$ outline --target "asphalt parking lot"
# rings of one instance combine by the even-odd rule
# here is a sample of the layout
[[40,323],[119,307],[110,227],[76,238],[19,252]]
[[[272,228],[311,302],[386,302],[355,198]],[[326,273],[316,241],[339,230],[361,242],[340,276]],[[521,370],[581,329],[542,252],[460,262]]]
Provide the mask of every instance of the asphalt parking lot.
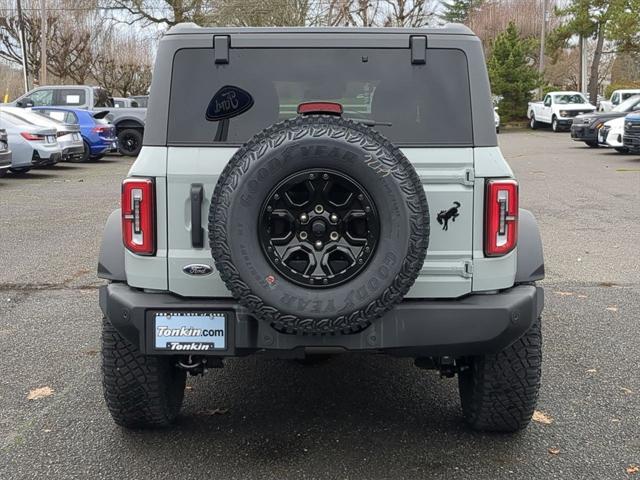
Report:
[[[192,479],[215,478],[445,479],[454,478],[491,479],[613,479],[640,478],[640,425],[640,156],[590,149],[549,131],[516,131],[500,134],[500,143],[521,184],[521,206],[532,210],[541,224],[546,259],[543,385],[538,407],[548,422],[534,422],[520,434],[509,436],[470,433],[462,423],[456,382],[414,368],[410,360],[365,356],[343,356],[309,368],[292,362],[251,358],[228,361],[226,367],[189,381],[182,415],[173,430],[131,433],[114,426],[103,403],[99,371],[101,315],[97,299],[96,261],[104,220],[119,205],[119,184],[132,160],[115,156],[90,164],[62,164],[17,178],[12,176],[0,180],[0,479],[31,478],[172,478]],[[53,389],[41,398],[28,400],[29,393],[44,386]]]

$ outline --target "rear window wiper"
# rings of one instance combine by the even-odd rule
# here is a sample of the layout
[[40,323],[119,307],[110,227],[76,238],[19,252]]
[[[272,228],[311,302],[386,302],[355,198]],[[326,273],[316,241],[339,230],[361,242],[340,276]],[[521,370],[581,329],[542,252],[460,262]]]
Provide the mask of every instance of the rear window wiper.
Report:
[[363,124],[367,126],[373,127],[374,126],[387,126],[391,128],[392,124],[391,122],[387,122],[377,121],[369,119],[357,119],[353,118],[355,119],[350,119],[352,120]]

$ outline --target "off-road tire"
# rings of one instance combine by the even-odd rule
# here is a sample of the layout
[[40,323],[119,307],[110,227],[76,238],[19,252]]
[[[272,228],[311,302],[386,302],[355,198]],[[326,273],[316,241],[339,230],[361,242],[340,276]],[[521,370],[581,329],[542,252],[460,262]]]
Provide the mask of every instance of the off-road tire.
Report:
[[[209,218],[209,239],[217,270],[233,296],[257,318],[268,323],[282,333],[322,335],[355,333],[369,326],[371,322],[395,306],[410,289],[423,266],[429,239],[429,211],[423,187],[414,168],[400,150],[375,130],[358,122],[326,115],[310,115],[280,122],[257,134],[234,155],[220,176],[212,197]],[[259,244],[257,229],[260,208],[270,190],[290,174],[310,168],[331,168],[352,176],[369,191],[379,211],[383,210],[393,235],[380,240],[368,265],[352,279],[340,285],[322,290],[297,285],[274,273]],[[301,155],[299,150],[311,146],[323,145],[327,152]],[[347,161],[341,156],[345,152],[358,152]],[[281,160],[293,148],[295,157]],[[376,276],[380,268],[387,269],[383,278]],[[391,257],[390,264],[382,265],[383,259]],[[264,279],[270,277],[273,281],[268,285]],[[398,214],[389,216],[391,209]],[[375,166],[367,163],[366,156]]]
[[530,421],[536,405],[540,385],[542,352],[541,324],[539,317],[520,339],[499,353],[475,357],[467,360],[466,369],[459,373],[459,386],[462,408],[465,421],[473,430],[503,432],[516,432],[526,427]]
[[118,150],[122,155],[135,157],[139,154],[142,147],[143,137],[143,133],[135,128],[127,128],[117,133],[118,143]]
[[144,428],[165,427],[171,424],[178,415],[184,395],[186,373],[176,367],[171,357],[151,356],[142,355],[137,347],[133,345],[120,335],[106,317],[103,321],[102,342],[102,368],[104,397],[108,408],[116,424],[128,428]]
[[532,130],[534,130],[538,129],[539,125],[535,118],[535,116],[533,112],[531,112],[530,115],[530,120],[529,125]]

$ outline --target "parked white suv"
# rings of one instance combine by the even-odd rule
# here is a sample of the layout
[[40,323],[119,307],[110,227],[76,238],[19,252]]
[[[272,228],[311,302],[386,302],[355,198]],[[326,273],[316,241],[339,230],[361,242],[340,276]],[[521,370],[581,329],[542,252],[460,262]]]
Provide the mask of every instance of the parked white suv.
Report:
[[570,128],[573,122],[573,118],[580,114],[591,113],[595,111],[596,107],[587,100],[582,93],[573,91],[557,91],[546,94],[543,101],[533,102],[529,102],[528,106],[527,115],[530,120],[530,126],[533,130],[537,128],[542,124],[550,124],[554,132]]

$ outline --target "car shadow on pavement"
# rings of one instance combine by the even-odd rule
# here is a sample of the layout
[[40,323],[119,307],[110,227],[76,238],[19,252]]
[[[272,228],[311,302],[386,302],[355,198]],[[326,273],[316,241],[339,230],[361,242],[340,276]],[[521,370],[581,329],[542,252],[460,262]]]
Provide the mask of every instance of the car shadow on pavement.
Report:
[[46,174],[38,173],[33,170],[23,174],[9,174],[6,178],[5,176],[6,183],[18,181],[25,181],[37,179],[54,179],[59,176],[55,174]]
[[[126,449],[133,449],[151,463],[171,449],[173,458],[188,458],[196,449],[198,461],[219,470],[221,465],[230,472],[242,470],[245,464],[306,468],[308,462],[325,462],[325,471],[331,471],[341,464],[349,465],[366,460],[366,470],[375,477],[392,477],[399,464],[388,460],[394,458],[407,462],[404,468],[451,471],[467,454],[463,445],[473,442],[494,442],[498,449],[484,449],[484,460],[502,465],[511,463],[511,453],[525,442],[522,435],[498,436],[473,433],[465,427],[462,418],[455,379],[440,379],[436,372],[418,370],[410,360],[379,356],[343,355],[316,366],[304,366],[291,361],[254,358],[232,360],[224,369],[211,371],[203,378],[189,380],[182,413],[175,427],[157,432],[133,432],[125,435]],[[407,456],[407,445],[411,445],[413,455]]]

